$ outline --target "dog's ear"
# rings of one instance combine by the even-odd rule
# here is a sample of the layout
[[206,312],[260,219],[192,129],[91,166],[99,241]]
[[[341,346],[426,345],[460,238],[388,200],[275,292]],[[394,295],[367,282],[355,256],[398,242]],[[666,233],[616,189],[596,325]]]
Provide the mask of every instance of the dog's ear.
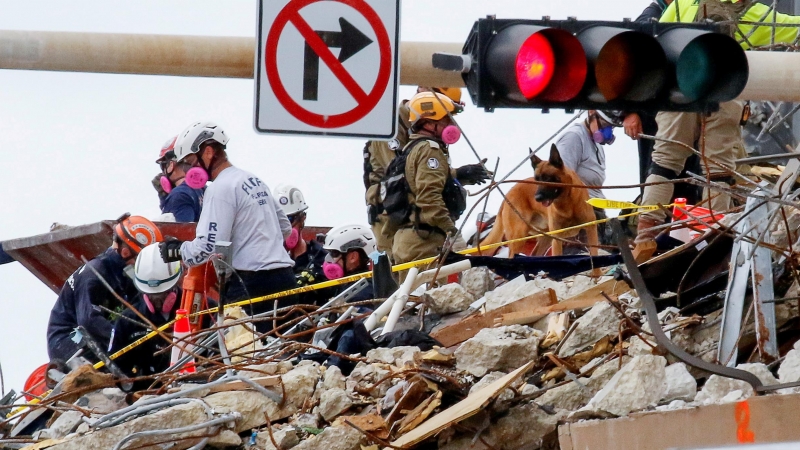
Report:
[[559,152],[555,144],[551,144],[549,163],[558,169],[563,169],[564,165]]
[[542,161],[539,157],[535,155],[531,149],[529,147],[529,158],[530,158],[533,169],[535,170],[536,168]]

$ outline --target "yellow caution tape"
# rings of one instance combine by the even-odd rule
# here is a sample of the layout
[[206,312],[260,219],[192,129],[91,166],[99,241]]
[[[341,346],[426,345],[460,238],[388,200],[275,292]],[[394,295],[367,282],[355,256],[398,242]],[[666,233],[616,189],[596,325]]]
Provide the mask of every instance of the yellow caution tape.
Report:
[[[228,304],[225,307],[244,306],[285,297],[302,293],[309,292],[358,281],[372,276],[371,272],[362,273],[288,290],[251,299]],[[606,222],[614,218],[597,220],[574,226],[548,232],[524,237],[488,245],[480,247],[480,251],[498,248],[513,243],[521,242],[545,236],[554,235]],[[157,331],[152,331],[111,355],[109,357],[113,360],[126,353],[172,326],[174,320],[159,327]],[[432,263],[439,257],[435,256],[419,260],[392,266],[392,272],[399,272],[415,267]],[[189,315],[190,318],[198,315],[216,313],[219,309],[216,307],[194,313]],[[457,252],[458,254],[467,255],[479,252],[477,246]],[[615,217],[620,218],[630,217],[642,214],[644,210]],[[102,361],[94,365],[94,369],[99,369],[105,365]]]
[[[53,390],[48,390],[38,398],[31,399],[28,403],[30,405],[35,405],[41,402],[41,400],[47,397]],[[30,406],[21,406],[8,413],[6,416],[7,419],[9,419],[28,408]]]
[[[586,202],[590,205],[596,208],[603,209],[636,209],[646,211],[657,210],[661,208],[656,205],[638,205],[631,202],[611,200],[599,198],[591,198]],[[665,206],[671,206],[670,204]]]

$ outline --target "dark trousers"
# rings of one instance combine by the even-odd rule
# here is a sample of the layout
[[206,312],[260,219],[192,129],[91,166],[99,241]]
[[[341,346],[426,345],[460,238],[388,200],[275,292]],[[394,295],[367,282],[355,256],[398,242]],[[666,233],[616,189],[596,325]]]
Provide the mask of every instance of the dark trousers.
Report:
[[[296,280],[292,268],[277,269],[261,271],[237,271],[228,281],[225,298],[225,304],[265,296],[271,294],[288,290],[296,287]],[[273,299],[244,306],[244,310],[249,314],[253,315],[272,311],[275,303]],[[297,297],[294,295],[277,299],[279,309],[297,304]],[[255,322],[256,329],[262,334],[273,329],[273,321]]]

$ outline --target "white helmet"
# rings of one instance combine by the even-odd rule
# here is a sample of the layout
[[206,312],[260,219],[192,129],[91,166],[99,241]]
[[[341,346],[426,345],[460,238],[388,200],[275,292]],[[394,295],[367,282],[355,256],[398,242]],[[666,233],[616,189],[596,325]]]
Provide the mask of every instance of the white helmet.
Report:
[[175,286],[181,274],[181,262],[175,262],[165,263],[162,258],[159,248],[159,243],[149,245],[141,250],[136,260],[134,268],[134,279],[137,289],[142,292],[148,294],[153,294],[165,292]]
[[196,122],[185,129],[178,135],[174,147],[175,156],[177,161],[182,161],[187,155],[199,152],[202,144],[210,140],[216,141],[224,146],[228,143],[229,139],[224,130],[213,122]]
[[299,213],[308,209],[308,206],[301,191],[296,186],[288,184],[280,184],[275,189],[274,194],[278,201],[282,209],[287,216]]
[[328,232],[323,248],[329,251],[337,251],[344,253],[352,249],[362,249],[367,256],[368,256],[377,250],[376,240],[372,231],[369,227],[361,225],[343,225],[335,228]]

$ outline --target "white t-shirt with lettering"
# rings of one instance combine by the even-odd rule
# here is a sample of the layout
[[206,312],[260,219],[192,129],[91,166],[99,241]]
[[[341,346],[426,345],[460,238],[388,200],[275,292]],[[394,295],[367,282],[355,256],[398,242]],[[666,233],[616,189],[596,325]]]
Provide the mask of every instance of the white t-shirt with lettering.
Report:
[[223,170],[205,191],[204,202],[196,230],[196,239],[182,244],[181,249],[183,260],[188,266],[195,266],[206,262],[213,251],[215,242],[220,241],[230,241],[232,245],[232,266],[237,270],[254,271],[269,270],[294,266],[293,262],[284,248],[284,239],[291,231],[291,225],[287,217],[278,204],[267,185],[254,175],[238,168],[232,166]]

